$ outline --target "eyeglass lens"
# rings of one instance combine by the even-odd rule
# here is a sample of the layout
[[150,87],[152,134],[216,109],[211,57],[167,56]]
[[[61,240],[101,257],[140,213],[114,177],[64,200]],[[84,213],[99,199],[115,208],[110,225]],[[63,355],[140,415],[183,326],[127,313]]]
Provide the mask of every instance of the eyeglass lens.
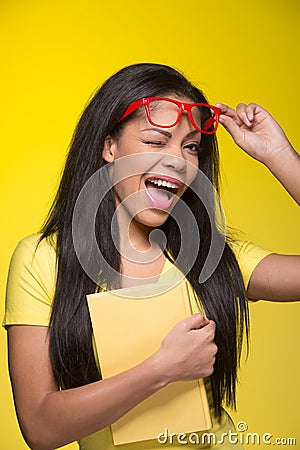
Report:
[[[180,111],[180,107],[176,104],[167,100],[153,100],[149,105],[150,117],[153,123],[158,126],[164,126],[169,127],[173,126],[176,122],[178,118]],[[208,106],[193,106],[191,109],[191,113],[196,126],[199,130],[209,132],[213,132],[215,128],[215,115],[213,110]]]

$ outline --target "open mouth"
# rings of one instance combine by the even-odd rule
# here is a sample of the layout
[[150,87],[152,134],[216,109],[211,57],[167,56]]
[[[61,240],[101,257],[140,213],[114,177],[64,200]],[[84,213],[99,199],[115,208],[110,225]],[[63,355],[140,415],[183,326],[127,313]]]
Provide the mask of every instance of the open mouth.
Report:
[[170,207],[173,201],[173,200],[179,189],[179,184],[162,178],[148,178],[145,182],[146,191],[148,196],[149,201],[152,206],[159,209],[166,209]]

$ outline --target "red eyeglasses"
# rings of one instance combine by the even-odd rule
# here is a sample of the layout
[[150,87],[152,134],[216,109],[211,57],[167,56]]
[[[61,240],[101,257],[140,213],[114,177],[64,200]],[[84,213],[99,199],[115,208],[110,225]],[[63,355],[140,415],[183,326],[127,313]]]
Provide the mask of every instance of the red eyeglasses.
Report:
[[207,134],[212,134],[216,132],[218,126],[221,110],[214,106],[203,103],[187,103],[168,98],[156,97],[151,97],[149,98],[143,98],[136,101],[131,104],[117,122],[121,121],[141,106],[145,107],[146,112],[149,123],[160,128],[169,128],[178,124],[185,110],[193,127],[202,133]]

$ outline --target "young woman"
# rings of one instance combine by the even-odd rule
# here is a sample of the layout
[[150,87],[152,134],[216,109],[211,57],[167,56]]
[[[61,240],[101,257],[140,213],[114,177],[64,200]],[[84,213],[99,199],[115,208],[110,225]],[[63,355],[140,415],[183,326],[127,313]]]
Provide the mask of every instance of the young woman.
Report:
[[[75,132],[57,196],[41,233],[27,237],[19,243],[12,258],[7,287],[7,300],[4,324],[8,330],[9,366],[17,413],[23,436],[32,449],[53,449],[78,439],[82,450],[114,449],[109,425],[152,394],[173,381],[205,378],[213,423],[211,431],[217,435],[235,429],[222,404],[235,406],[235,387],[243,334],[249,332],[247,298],[283,301],[294,301],[300,298],[300,257],[274,254],[251,243],[230,240],[222,235],[216,219],[208,215],[206,203],[199,198],[201,173],[218,189],[218,153],[215,132],[219,120],[242,149],[268,167],[295,200],[300,204],[300,159],[282,130],[269,113],[256,104],[240,104],[235,111],[222,103],[211,108],[201,92],[175,70],[167,66],[152,64],[138,64],[123,69],[104,83],[85,110]],[[195,295],[194,314],[177,324],[164,339],[160,348],[145,361],[118,375],[102,380],[92,342],[92,329],[85,296],[104,286],[109,289],[147,282],[160,282],[161,275],[171,263],[186,276]],[[75,251],[73,213],[78,197],[91,177],[105,166],[109,167],[108,173],[112,187],[102,199],[95,220],[95,234],[104,264],[96,268],[98,280],[84,270],[79,260],[91,258],[91,249],[83,243],[79,259]],[[189,219],[185,218],[184,226],[178,226],[174,218],[176,210],[183,201],[196,221],[200,236],[194,261],[190,261],[196,243],[192,236],[181,237],[180,230],[189,235]],[[208,255],[213,234],[217,234],[223,244],[220,256],[208,278],[198,281]],[[160,448],[160,444],[155,440],[124,445],[132,450]],[[138,169],[118,179],[117,167],[138,160]],[[150,232],[160,229],[167,239],[164,252],[160,240],[150,242]],[[209,448],[242,448],[227,442]],[[98,184],[100,191],[107,181],[103,174]],[[213,191],[208,189],[207,199],[212,205]],[[117,225],[112,231],[111,225],[116,211]],[[208,448],[206,444],[192,447]]]

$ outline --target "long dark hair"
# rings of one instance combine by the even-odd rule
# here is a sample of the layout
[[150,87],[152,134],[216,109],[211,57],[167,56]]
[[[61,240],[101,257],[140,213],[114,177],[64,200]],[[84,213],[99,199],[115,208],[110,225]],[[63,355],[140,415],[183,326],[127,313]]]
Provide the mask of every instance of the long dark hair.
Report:
[[[108,79],[96,93],[84,111],[75,130],[59,188],[47,219],[42,229],[42,239],[55,234],[57,257],[57,278],[50,325],[50,354],[55,378],[58,384],[65,388],[72,388],[99,380],[101,376],[96,365],[92,342],[92,328],[85,295],[96,291],[97,285],[83,270],[74,251],[72,236],[72,218],[75,202],[86,181],[101,167],[105,164],[101,154],[105,139],[109,135],[118,135],[131,116],[118,124],[117,121],[132,102],[143,97],[165,96],[170,93],[184,96],[195,102],[208,102],[203,94],[176,70],[167,66],[155,64],[136,64],[123,69]],[[243,336],[245,331],[248,340],[248,309],[243,280],[235,257],[227,241],[218,267],[206,282],[199,283],[199,276],[209,249],[212,230],[220,234],[216,223],[211,224],[204,206],[192,189],[188,188],[182,198],[187,204],[196,219],[201,237],[200,247],[196,261],[187,276],[208,317],[216,322],[216,332],[215,341],[218,347],[218,351],[211,379],[215,412],[216,416],[220,416],[222,402],[235,407],[236,382]],[[111,238],[111,220],[116,208],[112,189],[100,205],[96,220],[95,227],[99,247],[105,259],[115,271],[120,271],[120,256]],[[211,180],[218,192],[219,161],[217,143],[215,135],[202,135],[199,162],[200,170]],[[180,248],[180,237],[175,220],[170,216],[162,228],[166,234],[168,255],[175,261]],[[185,263],[194,244],[192,238],[184,250],[185,256],[178,263],[178,267],[185,273]],[[108,273],[104,273],[109,288],[113,283]]]

